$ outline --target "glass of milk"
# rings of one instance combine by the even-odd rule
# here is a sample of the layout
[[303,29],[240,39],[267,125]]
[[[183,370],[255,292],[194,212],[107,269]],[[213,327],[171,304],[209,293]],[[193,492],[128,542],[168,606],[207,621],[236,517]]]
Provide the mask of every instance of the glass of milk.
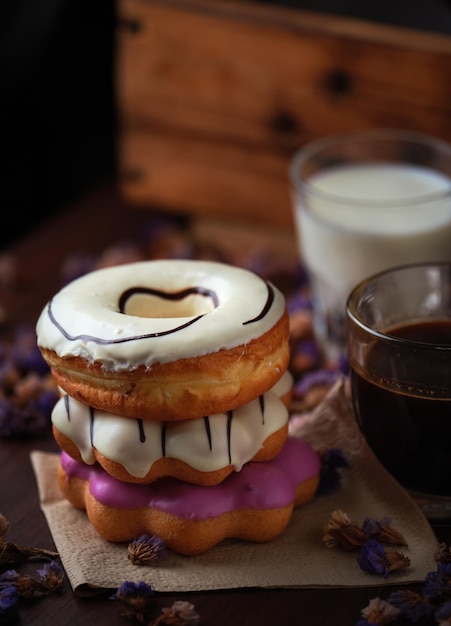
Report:
[[296,228],[300,253],[309,276],[312,297],[314,331],[327,359],[333,361],[345,352],[346,300],[352,289],[366,277],[393,267],[413,263],[451,260],[451,146],[445,142],[419,133],[394,129],[378,129],[325,137],[303,147],[293,156],[290,167]]

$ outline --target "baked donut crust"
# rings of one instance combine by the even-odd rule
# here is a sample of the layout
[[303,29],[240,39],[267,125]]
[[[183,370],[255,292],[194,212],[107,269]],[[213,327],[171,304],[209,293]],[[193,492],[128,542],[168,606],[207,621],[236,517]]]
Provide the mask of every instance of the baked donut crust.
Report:
[[287,310],[274,326],[260,337],[240,346],[208,354],[166,363],[157,363],[149,367],[142,366],[131,371],[105,369],[99,361],[91,363],[80,357],[59,357],[55,351],[40,347],[41,351],[51,370],[56,383],[70,396],[93,407],[127,417],[164,421],[194,419],[202,415],[220,413],[235,409],[269,390],[283,375],[289,365],[289,322]]
[[225,513],[218,518],[200,521],[183,519],[155,509],[143,508],[129,511],[121,509],[107,507],[97,501],[89,492],[89,482],[76,478],[71,480],[70,494],[65,473],[60,467],[58,471],[58,482],[67,500],[75,507],[86,511],[89,520],[96,532],[108,541],[118,543],[131,541],[143,534],[155,535],[162,538],[167,547],[177,553],[186,556],[193,556],[206,552],[225,539],[232,538],[261,543],[269,542],[277,538],[286,528],[291,518],[294,508],[309,501],[317,489],[318,479],[313,477],[298,487],[299,495],[295,497],[297,502],[282,508],[265,510],[245,509]]

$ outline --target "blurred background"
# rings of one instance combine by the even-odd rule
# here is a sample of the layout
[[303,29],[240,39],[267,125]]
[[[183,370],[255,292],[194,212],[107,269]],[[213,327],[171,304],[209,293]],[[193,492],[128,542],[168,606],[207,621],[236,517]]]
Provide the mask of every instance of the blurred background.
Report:
[[[113,0],[44,0],[4,0],[1,4],[0,27],[1,124],[0,141],[2,161],[0,187],[2,226],[0,230],[0,246],[4,247],[33,226],[98,184],[115,179],[116,171],[116,128],[114,75],[116,6]],[[385,0],[260,0],[261,4],[285,5],[305,10],[359,18],[398,26],[451,34],[451,4],[449,0],[413,0],[408,3]]]

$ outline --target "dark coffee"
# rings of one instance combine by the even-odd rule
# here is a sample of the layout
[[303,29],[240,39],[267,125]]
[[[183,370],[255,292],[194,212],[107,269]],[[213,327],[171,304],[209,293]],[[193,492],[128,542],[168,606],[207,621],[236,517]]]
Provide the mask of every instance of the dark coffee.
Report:
[[[378,343],[370,349],[362,371],[356,371],[351,362],[351,382],[354,406],[359,424],[370,446],[384,466],[408,489],[431,494],[451,496],[451,396],[441,388],[434,388],[434,382],[448,371],[451,388],[451,351],[445,350],[436,363],[427,358],[421,359],[421,345],[410,362],[402,358],[397,359],[396,351]],[[420,342],[451,346],[451,319],[406,325],[390,329],[389,334],[398,337],[403,337]],[[415,383],[392,384],[392,379],[406,381],[425,378],[429,380],[427,392]],[[372,372],[371,379],[365,372]]]

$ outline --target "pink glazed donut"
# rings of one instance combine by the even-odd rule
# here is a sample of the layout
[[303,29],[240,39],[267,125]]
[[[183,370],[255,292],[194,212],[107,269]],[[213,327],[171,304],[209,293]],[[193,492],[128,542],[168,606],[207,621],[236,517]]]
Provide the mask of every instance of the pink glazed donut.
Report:
[[87,465],[74,460],[63,452],[58,471],[59,484],[65,498],[75,507],[86,510],[90,522],[99,535],[111,542],[127,542],[145,533],[160,537],[170,549],[183,555],[193,555],[205,552],[227,537],[257,542],[266,542],[274,539],[282,533],[288,524],[294,508],[306,504],[314,496],[319,482],[320,460],[316,452],[302,440],[289,437],[278,455],[266,463],[247,463],[240,472],[232,474],[217,486],[205,487],[194,485],[172,478],[164,478],[149,485],[124,483],[112,477],[98,465]]

